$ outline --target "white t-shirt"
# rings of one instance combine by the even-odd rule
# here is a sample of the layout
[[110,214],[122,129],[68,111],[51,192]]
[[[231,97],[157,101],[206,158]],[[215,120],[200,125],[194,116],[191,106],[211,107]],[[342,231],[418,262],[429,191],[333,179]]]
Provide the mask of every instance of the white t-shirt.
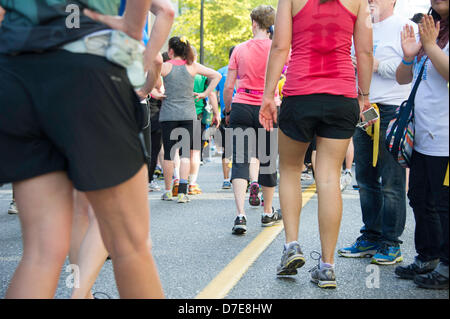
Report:
[[396,80],[396,70],[403,57],[403,51],[401,45],[401,32],[406,24],[412,25],[416,33],[418,33],[418,28],[416,24],[408,19],[394,14],[388,18],[378,23],[373,24],[374,57],[380,62],[379,67],[377,72],[373,73],[370,91],[370,102],[375,103],[394,105],[399,105],[408,98],[411,90],[411,85],[399,85]]
[[[419,86],[415,99],[415,134],[414,147],[417,152],[430,156],[449,157],[449,92],[448,83],[437,71],[428,58],[425,68],[422,80]],[[414,83],[419,74],[421,67],[422,67],[426,57],[423,57],[422,60],[414,65]],[[448,42],[446,46],[443,50],[449,56],[449,46]]]

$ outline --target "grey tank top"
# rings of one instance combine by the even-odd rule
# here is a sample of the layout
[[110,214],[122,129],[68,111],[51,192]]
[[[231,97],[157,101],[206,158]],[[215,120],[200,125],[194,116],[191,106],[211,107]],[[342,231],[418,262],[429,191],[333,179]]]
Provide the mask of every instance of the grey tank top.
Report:
[[185,65],[178,66],[176,65],[172,65],[172,70],[168,75],[164,77],[165,94],[167,97],[163,100],[159,120],[160,122],[169,121],[176,121],[193,120],[197,119],[194,98],[194,77],[189,73]]

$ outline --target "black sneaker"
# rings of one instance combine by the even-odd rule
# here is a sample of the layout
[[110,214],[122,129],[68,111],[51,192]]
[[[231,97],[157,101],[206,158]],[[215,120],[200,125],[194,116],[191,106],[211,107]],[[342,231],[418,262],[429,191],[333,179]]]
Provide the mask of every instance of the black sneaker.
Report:
[[438,264],[439,263],[439,259],[434,260],[426,262],[424,262],[420,261],[416,256],[415,258],[415,262],[411,264],[406,266],[397,266],[395,269],[395,274],[402,279],[407,279],[412,280],[414,279],[416,275],[421,275],[429,273],[433,271]]
[[432,272],[425,274],[420,275],[416,275],[414,278],[414,283],[419,286],[417,287],[428,289],[449,289],[449,278],[444,276],[434,269]]
[[261,222],[263,227],[267,227],[272,226],[279,223],[282,219],[282,216],[281,211],[279,208],[276,212],[272,206],[272,215],[269,215],[263,214],[261,218]]
[[234,226],[232,229],[232,234],[239,235],[240,235],[244,234],[247,230],[246,223],[246,219],[244,215],[243,217],[237,216],[234,222]]
[[284,248],[280,264],[277,268],[277,276],[293,275],[297,275],[297,268],[302,267],[305,263],[305,259],[301,250],[300,245],[297,243],[288,247],[288,249]]

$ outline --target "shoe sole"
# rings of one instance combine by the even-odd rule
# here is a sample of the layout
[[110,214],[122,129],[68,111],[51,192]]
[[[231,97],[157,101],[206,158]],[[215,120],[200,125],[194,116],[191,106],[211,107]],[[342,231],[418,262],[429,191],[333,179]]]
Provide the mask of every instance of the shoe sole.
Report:
[[328,289],[335,289],[337,288],[337,284],[336,281],[323,281],[312,279],[311,280],[312,282],[316,284],[319,288]]
[[11,215],[15,215],[19,213],[16,211],[12,211],[8,210],[8,214]]
[[277,275],[280,276],[290,275],[294,275],[298,274],[297,269],[302,267],[305,263],[306,261],[304,257],[299,255],[291,257],[291,258],[286,264],[286,266],[282,269],[277,271]]
[[373,257],[376,253],[376,250],[372,251],[372,250],[369,251],[357,253],[347,253],[339,251],[338,250],[338,255],[342,257],[351,258],[369,258]]
[[232,230],[232,234],[238,235],[242,235],[242,234],[246,233],[247,229],[245,226],[234,226]]
[[448,284],[444,285],[437,286],[425,284],[426,283],[420,283],[415,280],[414,281],[414,282],[419,288],[426,289],[440,290],[449,289],[449,285]]
[[263,228],[264,227],[270,227],[275,225],[280,224],[281,220],[276,220],[278,221],[274,221],[269,223],[263,223],[261,224]]
[[414,275],[401,273],[396,271],[394,271],[395,274],[398,278],[406,280],[413,280],[415,276],[415,273]]
[[259,207],[261,203],[261,202],[258,196],[259,192],[259,186],[254,185],[250,187],[249,194],[250,192],[249,198],[249,202],[251,206],[255,207]]
[[384,261],[373,259],[372,258],[371,264],[384,265],[393,265],[395,264],[403,261],[403,257],[401,256],[400,256],[391,261]]

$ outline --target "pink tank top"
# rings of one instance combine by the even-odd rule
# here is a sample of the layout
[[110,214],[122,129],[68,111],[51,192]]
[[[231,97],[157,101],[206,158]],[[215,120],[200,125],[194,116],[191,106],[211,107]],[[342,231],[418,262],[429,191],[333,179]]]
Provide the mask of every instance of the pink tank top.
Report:
[[286,83],[283,89],[283,96],[289,96],[319,94],[341,95],[352,98],[357,98],[355,71],[351,59],[351,50],[354,25],[357,17],[341,4],[340,0],[332,0],[321,5],[319,0],[308,0],[307,3],[293,19],[292,34],[292,53],[286,77]]

